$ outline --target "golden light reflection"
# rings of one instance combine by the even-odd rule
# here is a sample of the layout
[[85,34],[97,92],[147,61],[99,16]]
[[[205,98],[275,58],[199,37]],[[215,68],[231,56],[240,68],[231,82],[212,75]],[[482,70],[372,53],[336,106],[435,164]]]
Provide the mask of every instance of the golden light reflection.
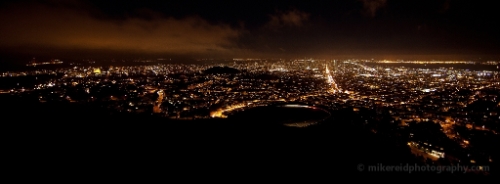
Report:
[[227,115],[223,114],[237,109],[239,109],[244,108],[248,106],[249,103],[241,103],[239,104],[231,105],[225,108],[221,108],[211,112],[210,115],[213,118],[227,118]]

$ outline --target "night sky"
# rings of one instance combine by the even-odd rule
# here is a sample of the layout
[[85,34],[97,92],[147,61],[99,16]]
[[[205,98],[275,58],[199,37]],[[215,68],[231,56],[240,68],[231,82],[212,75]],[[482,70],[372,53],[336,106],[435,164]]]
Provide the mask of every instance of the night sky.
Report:
[[334,58],[421,59],[474,59],[483,58],[500,59],[500,15],[495,1],[413,0],[351,0],[305,1],[296,2],[290,1],[172,1],[136,0],[120,1],[109,0],[86,1],[58,0],[46,1],[18,1],[4,1],[0,2],[0,52],[2,56],[53,57],[151,57],[187,56],[195,58],[215,58],[272,57],[291,58],[295,57]]

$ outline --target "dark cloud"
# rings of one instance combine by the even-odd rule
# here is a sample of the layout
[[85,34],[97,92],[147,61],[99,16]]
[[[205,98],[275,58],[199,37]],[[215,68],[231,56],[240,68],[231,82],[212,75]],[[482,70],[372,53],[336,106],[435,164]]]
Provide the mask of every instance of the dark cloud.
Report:
[[227,54],[239,54],[239,50],[219,45],[232,45],[231,39],[240,35],[240,31],[224,24],[214,25],[199,17],[193,16],[180,19],[160,17],[160,13],[143,9],[142,14],[149,18],[131,18],[119,21],[94,19],[88,12],[39,4],[23,5],[13,5],[0,11],[0,20],[5,26],[0,27],[2,46],[19,47],[25,46],[36,47],[91,49],[126,50],[147,53],[203,54],[208,51],[212,53],[217,52],[222,55]]
[[298,27],[302,26],[303,22],[307,20],[308,19],[310,15],[308,13],[302,12],[298,10],[292,10],[285,12],[281,12],[270,16],[270,21],[268,25],[269,26],[273,28],[280,28],[285,26]]
[[455,1],[450,0],[358,0],[312,1],[260,1],[256,0],[228,1],[202,1],[186,0],[182,1],[138,0],[121,1],[117,0],[42,0],[38,1],[20,0],[16,1],[0,1],[0,55],[8,54],[14,51],[21,53],[42,53],[57,55],[71,53],[93,53],[100,52],[118,55],[122,53],[153,54],[175,54],[214,57],[258,57],[262,56],[283,57],[307,57],[335,55],[391,55],[399,53],[416,55],[435,54],[451,54],[474,53],[497,54],[500,49],[500,18],[493,3],[477,2],[470,0]]
[[445,0],[443,3],[441,10],[441,12],[445,12],[448,11],[449,7],[450,9],[451,4],[451,0]]
[[363,4],[364,9],[364,13],[371,17],[375,17],[378,10],[382,8],[386,5],[387,0],[360,0]]

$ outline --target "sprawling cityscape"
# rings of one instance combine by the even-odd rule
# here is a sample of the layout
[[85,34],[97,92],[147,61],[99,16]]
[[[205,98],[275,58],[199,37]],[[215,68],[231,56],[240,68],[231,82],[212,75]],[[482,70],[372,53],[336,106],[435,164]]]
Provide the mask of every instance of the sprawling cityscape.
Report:
[[[20,72],[2,72],[1,78],[17,81],[9,86],[3,86],[2,95],[12,95],[24,98],[36,99],[39,103],[64,102],[80,104],[87,103],[99,104],[111,113],[145,114],[162,118],[179,120],[222,119],[249,109],[278,104],[289,104],[285,107],[309,108],[326,111],[329,115],[342,108],[359,114],[364,120],[363,126],[374,133],[391,134],[404,137],[412,153],[426,161],[438,163],[444,160],[453,163],[487,165],[497,161],[495,147],[490,145],[484,146],[482,140],[498,140],[500,129],[500,75],[498,62],[440,62],[430,61],[408,62],[399,61],[296,59],[292,60],[270,59],[236,59],[230,61],[207,64],[177,64],[157,62],[148,62],[144,65],[116,66],[81,65],[50,69],[36,69]],[[291,127],[306,128],[328,120],[319,118],[313,122],[306,120],[284,124]],[[380,127],[381,118],[393,126],[389,131]],[[419,127],[424,129],[424,132],[438,130],[439,134],[422,133]],[[466,69],[474,67],[483,67],[479,70]],[[410,67],[403,64],[415,64]],[[488,173],[486,168],[481,172]]]
[[157,175],[163,180],[173,180],[172,176],[189,175],[181,179],[215,177],[219,179],[250,179],[262,176],[264,180],[306,177],[308,182],[315,178],[338,182],[339,176],[352,180],[382,176],[384,180],[402,174],[408,179],[432,176],[498,176],[500,172],[500,32],[498,8],[494,1],[450,0],[415,0],[249,1],[81,0],[58,1],[54,0],[0,1],[0,95],[2,123],[6,138],[5,159],[14,162],[5,166],[15,180],[47,178],[52,182],[67,175],[77,180],[91,176],[110,176],[113,181],[124,176],[111,176],[112,172],[123,174],[128,178],[142,172],[141,180]]

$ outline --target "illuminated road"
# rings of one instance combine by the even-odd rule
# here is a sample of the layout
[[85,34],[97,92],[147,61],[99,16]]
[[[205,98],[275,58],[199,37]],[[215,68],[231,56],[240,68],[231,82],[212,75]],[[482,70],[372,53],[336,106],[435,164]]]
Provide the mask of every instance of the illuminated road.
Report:
[[246,107],[250,104],[248,103],[239,103],[241,104],[237,104],[229,106],[225,108],[217,109],[216,111],[212,111],[210,114],[211,117],[214,118],[227,118],[227,115],[223,114],[229,112],[230,112],[237,109],[241,109]]
[[156,103],[154,107],[153,108],[153,112],[156,113],[161,113],[161,105],[163,101],[164,95],[164,94],[163,90],[160,90],[156,93],[159,95],[156,101]]
[[328,66],[325,66],[325,72],[327,76],[327,80],[328,84],[332,85],[331,86],[331,89],[333,93],[340,92],[342,91],[338,88],[337,84],[333,78],[329,69]]

